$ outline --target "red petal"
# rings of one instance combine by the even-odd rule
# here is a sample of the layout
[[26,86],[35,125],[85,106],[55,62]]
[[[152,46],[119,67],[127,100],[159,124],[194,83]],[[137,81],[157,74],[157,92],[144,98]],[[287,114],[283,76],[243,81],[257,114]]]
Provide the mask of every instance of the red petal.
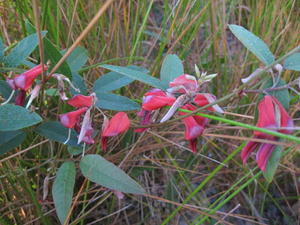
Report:
[[80,115],[85,112],[88,108],[85,107],[85,108],[78,109],[78,110],[63,114],[59,115],[60,121],[62,125],[68,128],[73,128],[80,118]]
[[104,137],[115,136],[124,132],[129,129],[130,125],[130,121],[126,113],[122,112],[120,112],[111,118],[111,119],[108,124],[105,128],[102,133],[102,137]]
[[[280,116],[281,120],[280,123],[280,127],[284,127],[293,128],[294,126],[293,120],[292,119],[288,114],[280,102],[273,96],[272,97],[272,98],[275,103],[279,107],[280,111]],[[286,129],[281,129],[278,131],[282,133],[291,134],[292,132],[292,130]]]
[[168,97],[152,95],[153,96],[146,96],[144,99],[144,103],[143,101],[142,108],[145,110],[155,110],[168,105],[172,105],[175,102],[176,98],[172,97]]
[[265,143],[261,145],[256,155],[256,159],[258,166],[261,170],[265,171],[267,163],[268,160],[272,153],[275,146],[276,145],[270,144]]
[[[257,126],[263,128],[277,128],[278,126],[278,124],[276,122],[275,111],[273,102],[272,97],[267,95],[263,99],[259,104],[258,107],[258,113],[259,113],[258,117],[258,121],[256,125]],[[261,138],[268,138],[271,136],[258,131],[254,131],[254,135],[255,135]]]
[[195,120],[193,116],[191,116],[184,118],[183,121],[185,125],[186,130],[185,131],[185,139],[187,140],[191,140],[197,138],[199,136],[201,136],[204,130],[204,126],[198,124],[196,120]]
[[17,96],[16,95],[15,103],[16,105],[23,106],[25,102],[26,95],[26,91],[20,90]]
[[41,66],[43,65],[39,65],[21,74],[14,77],[14,83],[16,87],[22,90],[27,91],[32,85],[32,84],[37,77],[38,76],[41,74],[42,74],[43,69],[42,68],[45,70],[49,69],[44,65],[44,67]]
[[246,146],[242,149],[241,156],[243,163],[245,164],[251,153],[255,150],[259,143],[251,141],[249,142],[248,142]]
[[[183,86],[189,91],[198,91],[199,87],[198,83],[195,77],[192,76],[187,74],[184,74],[176,78],[171,82],[169,84],[170,87],[174,87],[182,85]],[[185,93],[187,92],[183,89],[180,89],[176,91],[180,93]]]
[[93,96],[86,96],[79,94],[77,95],[76,95],[69,100],[68,101],[67,103],[72,106],[78,108],[85,107],[89,107],[93,105],[93,100],[94,100]]
[[195,154],[197,151],[197,139],[193,139],[189,141],[190,147]]

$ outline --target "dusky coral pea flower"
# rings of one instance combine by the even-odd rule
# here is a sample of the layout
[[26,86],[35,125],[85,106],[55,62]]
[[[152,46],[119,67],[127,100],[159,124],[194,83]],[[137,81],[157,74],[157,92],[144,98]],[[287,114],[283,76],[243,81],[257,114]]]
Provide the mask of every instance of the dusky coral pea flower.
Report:
[[74,128],[75,124],[77,123],[80,118],[81,114],[83,114],[89,108],[85,107],[74,111],[59,115],[59,118],[62,125],[67,128]]
[[[202,135],[203,132],[207,123],[208,123],[208,119],[200,116],[194,115],[195,116],[190,116],[183,119],[183,121],[185,125],[185,139],[189,141],[190,145],[190,147],[194,153],[197,151],[197,138]],[[197,109],[196,107],[190,104],[186,104],[186,105],[182,107],[182,109],[193,111]],[[184,115],[187,113],[180,111],[179,112],[180,115]]]
[[130,121],[126,113],[122,112],[120,112],[115,115],[108,121],[105,121],[103,127],[101,138],[102,148],[105,151],[107,148],[107,142],[109,137],[117,136],[118,135],[128,130],[130,126]]
[[155,110],[163,107],[169,105],[169,106],[173,104],[175,102],[176,98],[172,96],[168,96],[165,92],[159,89],[152,89],[144,95],[142,107],[142,109],[147,110]]
[[[210,104],[216,101],[216,96],[212,95],[214,94],[206,93],[198,93],[194,96],[193,101],[194,103],[199,106],[202,107],[206,105]],[[215,104],[212,106],[206,109],[214,112],[224,113],[223,109],[219,106],[220,105]]]
[[91,96],[80,95],[82,94],[77,94],[67,101],[68,104],[76,108],[87,107],[91,107],[93,104],[94,100],[94,96],[90,95]]
[[183,74],[176,78],[171,82],[170,81],[169,85],[171,92],[186,93],[191,91],[194,92],[198,92],[199,90],[199,86],[198,82],[194,76],[186,74]]
[[[267,129],[271,129],[283,133],[289,134],[293,131],[290,129],[282,129],[285,128],[290,128],[294,127],[292,118],[288,114],[281,104],[275,97],[267,95],[260,102],[258,106],[258,120],[256,126]],[[251,153],[257,149],[259,150],[256,154],[256,161],[260,169],[264,171],[266,170],[267,162],[273,151],[276,145],[268,143],[262,143],[251,141],[243,148],[241,153],[241,157],[244,164],[245,164]],[[256,138],[274,141],[278,140],[278,138],[268,134],[263,133],[258,131],[254,131],[254,138]]]
[[[43,66],[40,64],[25,72],[21,74],[14,77],[14,80],[13,78],[15,88],[20,89],[26,91],[31,87],[35,79],[40,75],[41,75],[43,70],[45,71],[49,68],[47,66],[43,65]],[[11,87],[13,86],[11,85],[10,85]]]

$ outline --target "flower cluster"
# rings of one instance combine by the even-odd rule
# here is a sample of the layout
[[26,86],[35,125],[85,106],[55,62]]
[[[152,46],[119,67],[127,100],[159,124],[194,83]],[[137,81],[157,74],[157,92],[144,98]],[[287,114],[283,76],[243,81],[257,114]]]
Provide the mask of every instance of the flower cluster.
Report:
[[[198,106],[202,107],[209,104],[214,102],[217,98],[213,95],[208,93],[199,93],[200,87],[198,82],[195,77],[187,74],[184,74],[174,79],[170,84],[169,82],[169,89],[165,92],[159,89],[153,89],[146,93],[143,99],[142,110],[137,114],[141,119],[141,124],[144,125],[150,124],[152,116],[157,110],[165,106],[170,106],[170,108],[166,115],[161,119],[161,123],[167,120],[174,115],[178,108],[194,111]],[[183,120],[186,128],[185,133],[185,139],[189,141],[191,150],[196,153],[197,145],[197,137],[201,136],[207,123],[208,123],[208,119],[197,115],[193,115],[185,118]],[[208,110],[223,113],[223,110],[216,104],[208,108]],[[140,128],[135,130],[137,132],[142,132],[147,128]],[[184,115],[187,113],[179,112],[180,115]],[[179,94],[177,98],[175,96]]]
[[[18,105],[23,106],[25,102],[27,92],[32,86],[37,77],[42,74],[42,72],[47,70],[49,68],[45,65],[37,65],[31,69],[24,72],[24,73],[17,75],[13,78],[9,78],[6,80],[8,84],[12,89],[13,90],[11,94],[11,95],[6,102],[1,104],[5,104],[9,102],[13,96],[16,90],[18,90],[19,91],[17,95],[15,100],[15,104]],[[37,84],[30,93],[30,98],[27,104],[26,108],[28,108],[31,103],[38,95],[40,88],[40,84]]]
[[[70,138],[71,129],[74,128],[78,135],[78,145],[82,142],[86,144],[94,144],[95,140],[93,138],[94,130],[92,126],[91,111],[92,108],[96,99],[95,95],[94,93],[88,96],[77,94],[67,101],[67,105],[68,104],[76,108],[76,110],[63,114],[59,115],[60,122],[64,127],[69,128],[69,134],[67,139],[65,142],[66,144]],[[130,128],[130,122],[127,115],[123,112],[119,112],[109,120],[105,117],[102,127],[101,141],[103,150],[106,150],[107,146],[108,137],[115,136],[124,132]]]
[[[293,121],[279,101],[273,96],[266,95],[260,102],[258,106],[258,121],[256,126],[261,128],[270,129],[281,133],[288,134],[292,133],[292,130],[289,128],[293,128]],[[241,158],[245,164],[250,155],[254,150],[258,149],[258,152],[256,154],[256,161],[260,169],[264,171],[266,170],[267,162],[273,151],[276,145],[269,143],[262,143],[251,141],[242,149]],[[267,140],[274,141],[278,140],[278,138],[268,134],[263,133],[258,131],[254,131],[254,138],[262,139]]]

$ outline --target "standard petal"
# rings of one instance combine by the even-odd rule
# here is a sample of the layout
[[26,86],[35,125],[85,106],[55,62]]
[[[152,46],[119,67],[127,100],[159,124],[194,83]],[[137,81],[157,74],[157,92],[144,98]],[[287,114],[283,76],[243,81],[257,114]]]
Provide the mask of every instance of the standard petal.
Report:
[[112,117],[105,129],[103,130],[102,135],[104,137],[115,136],[124,132],[129,129],[130,125],[130,121],[126,113],[122,112],[120,112],[118,113]]
[[77,95],[76,95],[70,99],[69,99],[67,103],[72,106],[78,108],[85,107],[89,107],[93,105],[94,97],[92,96],[86,96],[79,94]]
[[169,87],[173,88],[174,87],[178,87],[182,86],[184,88],[180,88],[175,92],[182,93],[186,93],[186,91],[191,91],[196,92],[199,90],[199,86],[198,82],[195,77],[187,74],[183,74],[176,78],[171,82],[169,83]]
[[61,124],[67,128],[73,128],[80,118],[80,115],[85,112],[88,108],[86,107],[84,108],[79,109],[75,111],[74,111],[59,115],[60,120]]

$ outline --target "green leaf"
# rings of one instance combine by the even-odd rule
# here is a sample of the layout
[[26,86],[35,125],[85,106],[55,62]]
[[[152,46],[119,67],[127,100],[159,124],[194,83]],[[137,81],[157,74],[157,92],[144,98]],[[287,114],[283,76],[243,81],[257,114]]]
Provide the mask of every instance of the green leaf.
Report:
[[[96,80],[93,87],[94,92],[109,92],[120,88],[129,84],[135,80],[119,73],[114,72],[110,72],[103,75]],[[132,65],[125,67],[134,70],[140,71],[145,73],[149,72],[148,71],[141,67],[140,67]]]
[[145,190],[135,181],[130,177],[121,169],[105,159],[99,155],[90,154],[83,157],[80,163],[80,168],[84,176],[90,180],[98,184],[110,189],[115,190],[126,193],[140,194],[144,194]]
[[0,80],[0,95],[4,97],[6,99],[8,99],[12,91],[13,91],[10,87],[6,81]]
[[0,155],[1,155],[15,148],[23,142],[26,136],[26,134],[25,132],[21,130],[16,130],[18,131],[8,131],[0,132]]
[[[50,61],[50,66],[49,71],[53,68],[62,57],[62,55],[58,49],[51,41],[46,38],[44,40],[45,58],[45,62]],[[67,62],[63,62],[61,66],[57,69],[56,73],[59,73],[64,75],[71,79],[72,75],[71,71]]]
[[268,160],[267,164],[266,169],[263,173],[264,176],[266,180],[270,183],[272,181],[275,174],[277,168],[279,164],[281,156],[282,156],[283,146],[279,145],[277,145],[274,149],[271,155]]
[[[87,93],[87,88],[85,84],[85,82],[82,76],[77,73],[78,72],[72,72],[72,83],[74,86],[80,90],[80,94],[87,95],[88,91]],[[74,95],[79,93],[74,90],[75,89],[70,89],[70,90],[73,96]]]
[[42,121],[42,119],[38,114],[34,112],[30,112],[30,111],[20,106],[9,104],[5,104],[7,105],[0,106],[0,131],[8,131],[17,130],[34,125]]
[[[74,49],[74,50],[69,56],[66,60],[72,72],[76,72],[83,66],[84,66],[88,59],[88,53],[86,49],[83,47],[79,46]],[[64,53],[66,51],[63,51],[63,55]]]
[[[37,34],[31,34],[19,42],[10,52],[5,58],[6,65],[12,67],[16,67],[20,65],[21,64],[23,64],[27,57],[35,50],[38,45],[38,38]],[[47,31],[41,31],[42,37],[43,37],[46,35]]]
[[56,211],[56,212],[61,223],[61,224],[65,224],[64,223],[68,214],[68,212],[71,206],[73,193],[74,191],[75,179],[76,171],[74,162],[64,162],[59,169],[56,176],[52,189],[52,194]]
[[72,155],[78,155],[83,153],[83,148],[82,147],[68,146],[67,151],[68,149],[68,152]]
[[126,76],[130,78],[147,84],[157,88],[164,89],[166,88],[160,80],[149,75],[143,72],[139,71],[138,71],[124,67],[119,66],[109,65],[105,64],[100,66],[102,67],[115,72]]
[[[290,98],[289,92],[287,88],[283,89],[270,91],[268,93],[276,98],[282,105],[286,110],[287,111],[289,110],[289,106]],[[270,77],[263,86],[262,89],[266,89],[272,87],[273,87],[273,78],[271,77]],[[286,85],[285,81],[281,79],[280,79],[275,87],[278,87]],[[262,95],[259,97],[261,98],[264,96]],[[274,78],[276,79],[278,79],[279,78]]]
[[93,88],[94,92],[107,92],[115,90],[127,85],[134,81],[134,80],[121,74],[114,72],[110,72],[103,75],[95,81]]
[[268,46],[258,37],[243,27],[241,26],[235,25],[231,24],[233,25],[229,25],[229,27],[233,34],[242,42],[245,47],[255,55],[256,55],[259,60],[260,60],[266,65],[272,64],[275,61],[274,56],[271,52]]
[[283,65],[285,69],[291,70],[300,71],[300,53],[296,53],[290,56],[285,60]]
[[[64,127],[60,123],[56,121],[55,122],[51,121],[53,122],[47,122],[43,123],[35,129],[35,133],[36,132],[40,135],[45,137],[49,139],[60,143],[64,143],[67,140],[68,134],[69,129]],[[76,132],[72,129],[70,140],[68,141],[67,145],[72,146],[80,146],[76,144],[78,140]]]
[[1,38],[0,39],[0,62],[3,62],[4,60],[4,54],[5,46]]
[[182,62],[177,55],[173,54],[170,54],[166,56],[162,64],[161,70],[160,73],[160,77],[162,81],[163,82],[167,85],[169,85],[169,82],[173,81],[174,79],[183,74],[184,74],[184,68]]
[[120,111],[125,111],[136,110],[140,109],[140,108],[139,104],[133,101],[126,97],[109,93],[97,92],[95,92],[98,99],[96,103],[96,106],[103,109],[113,110]]

